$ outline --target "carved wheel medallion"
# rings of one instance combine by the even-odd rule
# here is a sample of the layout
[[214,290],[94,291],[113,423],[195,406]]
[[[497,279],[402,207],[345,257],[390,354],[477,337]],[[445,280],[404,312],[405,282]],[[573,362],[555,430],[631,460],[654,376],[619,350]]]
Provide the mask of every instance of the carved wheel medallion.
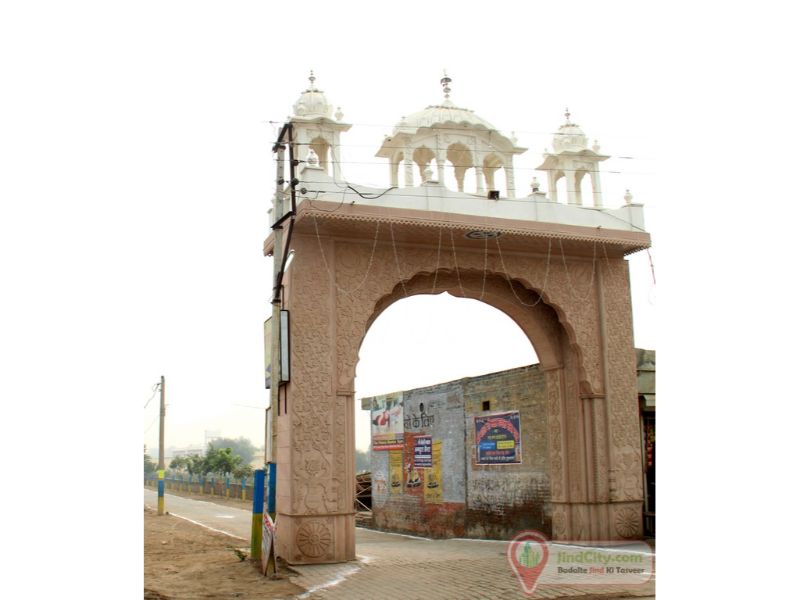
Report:
[[327,551],[330,546],[332,539],[330,531],[326,525],[317,521],[310,521],[301,525],[297,531],[296,538],[297,546],[304,555],[314,558],[320,557]]
[[619,510],[616,516],[616,523],[615,523],[617,534],[624,538],[630,538],[634,537],[638,534],[639,530],[640,517],[638,513],[635,509],[629,507]]

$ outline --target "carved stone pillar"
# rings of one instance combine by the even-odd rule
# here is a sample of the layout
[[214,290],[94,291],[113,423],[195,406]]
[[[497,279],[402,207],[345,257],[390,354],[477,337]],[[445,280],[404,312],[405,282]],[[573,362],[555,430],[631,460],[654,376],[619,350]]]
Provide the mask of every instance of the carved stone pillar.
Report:
[[332,169],[334,180],[341,181],[342,177],[341,172],[340,143],[339,133],[335,132],[333,136],[333,142],[330,148],[331,160],[333,168]]
[[547,171],[548,181],[548,192],[551,201],[556,202],[558,201],[557,184],[557,179],[556,172],[552,170]]
[[408,147],[404,152],[404,161],[403,159],[404,167],[404,183],[405,187],[413,187],[413,171],[412,150]]
[[596,169],[590,172],[591,182],[593,193],[593,202],[595,207],[600,208],[602,207],[602,195],[600,179],[599,173]]
[[566,180],[567,188],[568,204],[575,205],[579,204],[576,192],[576,173],[574,169],[569,170],[565,169],[565,173],[564,175]]
[[507,155],[506,158],[506,164],[504,168],[506,180],[507,194],[507,198],[515,198],[515,182],[514,178],[513,155]]
[[292,239],[296,254],[285,304],[291,315],[292,380],[286,387],[278,419],[277,554],[292,564],[306,564],[347,561],[355,559],[354,518],[354,422],[353,389],[338,389],[336,371],[336,300],[333,270],[335,263],[335,246],[332,240],[323,237],[319,242],[314,236],[297,235]]

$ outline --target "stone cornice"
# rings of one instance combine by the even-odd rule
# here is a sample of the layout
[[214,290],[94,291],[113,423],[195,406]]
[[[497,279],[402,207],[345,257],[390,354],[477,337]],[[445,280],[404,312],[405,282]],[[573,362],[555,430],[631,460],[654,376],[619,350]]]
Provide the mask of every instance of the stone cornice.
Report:
[[[552,239],[588,243],[600,243],[615,247],[623,256],[651,247],[650,235],[645,232],[637,232],[545,222],[486,217],[368,205],[346,204],[317,200],[312,202],[306,201],[298,205],[295,226],[295,233],[314,232],[314,225],[307,229],[313,218],[318,222],[386,223],[409,226],[420,230],[444,228],[459,231],[481,230],[524,237]],[[273,247],[273,237],[271,233],[264,243],[263,250],[265,255],[271,254]]]

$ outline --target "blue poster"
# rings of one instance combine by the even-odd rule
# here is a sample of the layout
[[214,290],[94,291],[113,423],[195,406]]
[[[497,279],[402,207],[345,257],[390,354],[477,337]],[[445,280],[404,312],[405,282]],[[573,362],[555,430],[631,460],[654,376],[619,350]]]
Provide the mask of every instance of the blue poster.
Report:
[[432,436],[428,435],[419,435],[414,437],[414,468],[429,468],[433,466],[432,461]]
[[495,464],[521,464],[521,435],[519,411],[499,413],[486,416],[474,417],[475,427],[476,463],[480,465]]

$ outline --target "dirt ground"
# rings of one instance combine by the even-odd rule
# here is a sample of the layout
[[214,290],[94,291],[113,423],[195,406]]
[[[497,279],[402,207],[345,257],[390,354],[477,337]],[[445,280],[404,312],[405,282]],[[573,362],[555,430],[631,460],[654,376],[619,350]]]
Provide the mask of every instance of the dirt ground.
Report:
[[200,599],[215,600],[232,599],[245,600],[290,598],[306,590],[290,581],[291,572],[284,568],[280,569],[278,579],[270,579],[261,575],[256,566],[249,558],[241,560],[234,550],[249,554],[249,541],[214,532],[169,514],[160,517],[152,510],[144,509],[144,600],[191,600]]

